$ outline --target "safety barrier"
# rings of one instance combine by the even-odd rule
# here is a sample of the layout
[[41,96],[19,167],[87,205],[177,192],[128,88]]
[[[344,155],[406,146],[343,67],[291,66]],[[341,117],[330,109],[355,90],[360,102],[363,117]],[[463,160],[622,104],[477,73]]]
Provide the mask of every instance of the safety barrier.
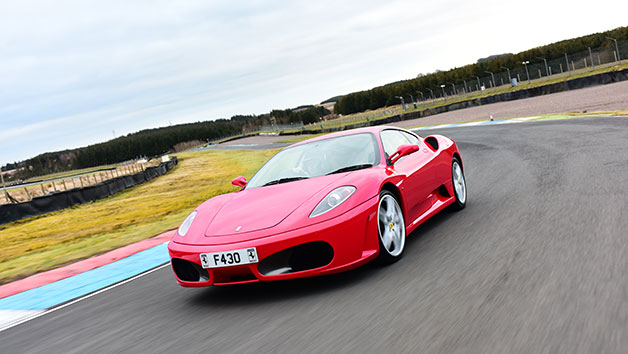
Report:
[[35,216],[108,197],[125,189],[142,183],[162,175],[169,171],[177,165],[178,161],[176,156],[171,156],[171,160],[166,162],[161,162],[158,166],[146,168],[144,171],[129,175],[117,177],[97,184],[82,188],[77,188],[33,198],[32,201],[15,204],[8,204],[0,205],[0,225],[25,218]]
[[[388,124],[394,122],[419,118],[461,109],[494,103],[510,101],[555,93],[623,81],[628,80],[628,68],[620,71],[613,71],[542,86],[508,92],[486,97],[463,101],[424,110],[405,113],[389,117],[382,119],[372,120],[360,123],[347,125],[339,127],[317,129],[304,131],[304,133],[313,134],[352,129],[361,127]],[[295,134],[292,132],[284,134]]]

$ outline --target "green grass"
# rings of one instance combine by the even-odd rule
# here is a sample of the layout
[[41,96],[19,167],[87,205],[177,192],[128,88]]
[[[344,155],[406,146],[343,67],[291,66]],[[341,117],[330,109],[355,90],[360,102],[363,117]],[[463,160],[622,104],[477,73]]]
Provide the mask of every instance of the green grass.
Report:
[[213,140],[210,142],[213,144],[219,144],[228,141],[236,139],[238,139],[250,136],[254,136],[258,135],[259,132],[255,131],[257,132],[250,132],[232,136],[227,137],[219,139]]
[[[412,108],[406,111],[401,111],[401,105],[389,106],[370,111],[366,111],[347,115],[334,119],[323,122],[319,122],[306,125],[302,130],[287,130],[282,132],[288,134],[296,134],[321,129],[334,129],[356,124],[365,123],[369,121],[376,121],[388,118],[399,114],[403,112],[404,114],[431,109],[470,100],[479,99],[504,93],[511,92],[558,83],[578,78],[585,77],[607,72],[623,70],[628,68],[628,63],[621,64],[608,64],[595,70],[585,69],[581,69],[577,71],[572,71],[570,75],[568,73],[556,74],[549,78],[533,79],[529,84],[526,80],[519,82],[518,86],[503,85],[494,89],[490,88],[483,91],[476,91],[466,94],[450,97],[446,100],[438,99],[431,101],[418,104],[416,108]],[[300,138],[282,140],[279,142],[294,143],[310,138]],[[253,133],[248,133],[241,136],[256,135]],[[413,107],[410,103],[408,106]]]
[[179,165],[165,175],[102,200],[43,215],[22,220],[0,226],[0,283],[4,283],[124,246],[159,234],[177,227],[192,209],[213,196],[237,190],[230,182],[234,178],[240,175],[250,178],[259,167],[277,151],[275,150],[261,151],[203,151],[179,154]]
[[313,138],[324,135],[328,134],[330,133],[319,133],[317,134],[306,134],[296,137],[290,139],[286,139],[277,141],[279,143],[295,143],[299,142]]
[[[579,113],[573,112],[550,114],[543,115],[527,116],[530,117],[535,117],[529,120],[532,121],[555,120],[560,119],[583,118],[590,117],[607,117],[623,115],[628,115],[628,111],[611,111],[613,112],[604,111],[602,112],[597,112]],[[421,126],[414,126],[406,129],[415,129],[419,128],[432,127],[444,125],[450,125],[447,123],[439,123],[437,124]],[[474,120],[457,122],[454,124],[465,123],[482,122],[487,120]],[[497,120],[506,120],[518,118],[528,118],[526,117],[504,117]]]
[[[102,200],[0,226],[0,284],[111,250],[161,233],[176,228],[189,212],[200,203],[214,196],[236,190],[229,182],[240,174],[248,178],[277,150],[263,151],[203,151],[179,154],[179,165],[166,175]],[[497,89],[461,96],[454,100],[442,101],[419,105],[417,111],[461,101],[563,81],[609,71],[627,68],[628,63],[549,80],[540,80],[513,88]],[[573,118],[583,114],[543,115],[534,120]],[[315,134],[280,141],[290,143],[302,141],[322,134]],[[628,110],[615,112],[585,113],[586,116],[605,114],[628,114]],[[77,172],[72,171],[38,178],[60,178]],[[108,166],[77,171],[86,174]],[[360,119],[367,120],[363,112]],[[345,124],[357,123],[353,121]]]
[[[605,66],[594,70],[590,70],[586,69],[573,72],[569,76],[567,73],[555,75],[551,78],[543,78],[533,80],[529,83],[525,81],[520,82],[518,86],[514,87],[507,85],[500,86],[494,89],[487,89],[484,91],[475,91],[468,94],[460,95],[455,96],[446,100],[438,99],[428,102],[419,104],[416,108],[412,108],[404,112],[405,114],[413,112],[426,110],[448,105],[454,103],[483,98],[500,94],[553,84],[578,78],[585,77],[607,72],[623,70],[628,68],[628,63]],[[370,121],[376,121],[391,117],[399,114],[401,109],[400,105],[395,106],[386,107],[373,111],[369,111],[346,115],[340,118],[328,121],[323,123],[325,129],[331,129],[349,125],[363,123],[367,121],[367,116]],[[306,130],[315,130],[321,128],[320,123],[306,126]],[[384,111],[396,111],[391,114],[382,114]]]
[[447,105],[452,103],[456,103],[474,99],[483,98],[508,92],[512,92],[537,87],[544,86],[583,77],[591,76],[602,73],[622,70],[628,68],[628,63],[618,65],[613,65],[600,68],[594,70],[590,70],[574,72],[570,75],[566,73],[558,75],[548,79],[544,78],[532,80],[530,84],[525,81],[520,82],[518,86],[512,87],[508,85],[501,86],[494,89],[488,89],[484,91],[476,91],[469,94],[453,97],[455,98],[444,101],[440,100],[425,104],[421,104],[415,109],[406,111],[406,113],[428,109]]
[[[571,112],[567,113],[555,114],[541,115],[531,120],[535,121],[546,120],[562,119],[566,119],[580,117],[603,116],[628,115],[628,111],[618,111],[608,112],[599,112],[577,113]],[[284,143],[295,143],[310,139],[316,137],[329,134],[331,133],[319,133],[317,134],[304,134],[300,136],[294,138],[282,140],[277,142]],[[485,120],[469,120],[471,121],[457,122],[458,123],[468,123],[484,121]],[[426,127],[428,126],[416,126],[409,128],[412,129]],[[508,118],[502,118],[505,119],[509,119],[518,118],[520,117],[512,117]],[[430,126],[444,125],[441,123],[437,124],[431,125]]]
[[628,111],[614,111],[612,112],[597,112],[577,113],[573,112],[558,114],[552,114],[542,115],[530,120],[534,121],[552,120],[565,119],[577,118],[596,117],[609,117],[623,114]]

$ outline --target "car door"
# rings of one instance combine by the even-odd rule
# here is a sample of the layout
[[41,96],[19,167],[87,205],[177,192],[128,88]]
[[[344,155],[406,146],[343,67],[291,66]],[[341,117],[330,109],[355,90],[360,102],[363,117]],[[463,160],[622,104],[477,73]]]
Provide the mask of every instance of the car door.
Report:
[[385,129],[381,133],[382,144],[387,157],[393,154],[400,145],[411,144],[419,145],[419,151],[404,157],[397,161],[393,167],[395,172],[406,176],[405,180],[400,186],[406,206],[406,222],[409,224],[415,220],[428,210],[432,203],[430,197],[433,190],[437,188],[437,180],[435,164],[433,163],[435,155],[434,151],[427,147],[418,137],[405,131],[393,129]]

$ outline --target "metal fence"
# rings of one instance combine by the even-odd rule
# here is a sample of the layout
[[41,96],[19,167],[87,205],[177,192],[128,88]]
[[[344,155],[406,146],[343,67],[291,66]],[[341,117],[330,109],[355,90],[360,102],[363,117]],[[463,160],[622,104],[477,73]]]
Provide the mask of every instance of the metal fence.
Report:
[[544,82],[585,73],[594,70],[619,64],[628,61],[628,40],[614,42],[610,45],[594,48],[589,48],[585,51],[573,53],[565,53],[562,57],[549,60],[539,57],[527,59],[516,67],[508,68],[504,67],[498,72],[486,72],[486,76],[477,76],[461,82],[444,82],[437,86],[420,91],[406,93],[402,96],[397,96],[401,104],[376,110],[342,116],[336,119],[305,125],[304,130],[327,129],[349,124],[356,124],[381,119],[402,113],[408,110],[425,109],[440,105],[445,100],[452,100],[459,101],[490,94],[494,91],[504,91],[512,86],[513,78],[518,84],[544,84]]
[[303,127],[303,130],[334,129],[342,126],[369,122],[369,121],[381,119],[383,117],[387,117],[397,115],[403,113],[403,109],[399,106],[394,106],[392,107],[386,107],[382,109],[353,114],[329,120],[322,119],[318,122],[308,124]]
[[431,103],[438,105],[440,101],[452,99],[459,100],[470,99],[482,94],[511,87],[514,78],[518,84],[537,83],[541,84],[546,81],[579,74],[628,61],[628,40],[614,42],[611,45],[593,48],[581,52],[567,53],[560,57],[549,60],[539,57],[527,59],[516,67],[508,68],[504,67],[498,72],[486,72],[486,76],[477,76],[461,82],[447,82],[423,91],[408,93],[398,97],[403,104],[349,115],[328,120],[322,119],[318,122],[307,124],[300,123],[277,125],[266,125],[254,131],[249,131],[213,140],[216,142],[249,135],[272,132],[299,131],[326,129],[333,129],[341,126],[362,123],[398,115],[407,110],[429,108]]
[[113,168],[87,172],[76,175],[70,175],[24,184],[19,184],[8,186],[3,183],[0,186],[0,205],[5,204],[12,204],[26,202],[30,201],[34,198],[69,190],[86,187],[102,183],[109,180],[123,176],[137,173],[143,171],[147,168],[147,164],[141,163],[135,163],[118,166]]
[[261,132],[285,131],[294,130],[302,130],[304,126],[303,122],[298,122],[294,123],[286,124],[281,124],[265,125],[261,126],[258,131]]
[[461,82],[444,82],[437,87],[431,88],[424,92],[410,93],[405,94],[406,102],[410,101],[410,94],[414,95],[418,102],[441,99],[487,90],[511,86],[512,80],[516,78],[517,84],[539,82],[561,77],[568,76],[618,64],[623,60],[628,59],[628,40],[614,42],[610,45],[596,48],[590,48],[585,51],[573,53],[565,53],[562,57],[549,60],[541,57],[528,58],[516,67],[508,68],[504,67],[498,72],[486,72],[486,76],[477,76]]
[[174,167],[178,162],[177,156],[173,156],[170,160],[161,162],[158,166],[147,167],[146,169],[135,168],[132,174],[119,175],[112,178],[103,180],[97,184],[79,187],[56,192],[34,197],[19,203],[0,204],[0,225],[6,223],[24,218],[38,215],[101,199],[117,193],[123,190],[157,177],[166,173]]

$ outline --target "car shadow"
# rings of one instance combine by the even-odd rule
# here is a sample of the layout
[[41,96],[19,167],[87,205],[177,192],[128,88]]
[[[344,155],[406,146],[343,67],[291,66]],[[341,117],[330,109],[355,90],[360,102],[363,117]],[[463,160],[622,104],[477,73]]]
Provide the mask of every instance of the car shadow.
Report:
[[[191,296],[189,300],[192,304],[204,307],[245,306],[284,301],[292,299],[317,296],[327,293],[365,285],[364,282],[376,281],[381,272],[394,272],[396,267],[403,267],[404,259],[402,258],[399,262],[385,266],[375,261],[370,262],[356,269],[340,273],[315,277],[279,281],[261,282],[222,286],[214,286],[202,289],[194,289],[199,292]],[[418,255],[428,250],[421,250],[418,243],[422,240],[438,237],[434,231],[456,214],[446,210],[429,219],[424,223],[407,238],[404,258]]]
[[420,240],[424,240],[433,238],[438,236],[440,229],[444,223],[450,222],[459,213],[448,209],[446,209],[433,216],[417,227],[408,237],[406,243],[406,247],[404,251],[404,257],[409,250],[414,245]]
[[315,296],[324,293],[358,285],[369,277],[381,270],[381,266],[375,262],[371,262],[356,269],[340,273],[307,278],[294,279],[278,281],[260,282],[234,285],[214,286],[203,289],[189,300],[194,304],[204,306],[240,306],[255,305],[311,296]]

